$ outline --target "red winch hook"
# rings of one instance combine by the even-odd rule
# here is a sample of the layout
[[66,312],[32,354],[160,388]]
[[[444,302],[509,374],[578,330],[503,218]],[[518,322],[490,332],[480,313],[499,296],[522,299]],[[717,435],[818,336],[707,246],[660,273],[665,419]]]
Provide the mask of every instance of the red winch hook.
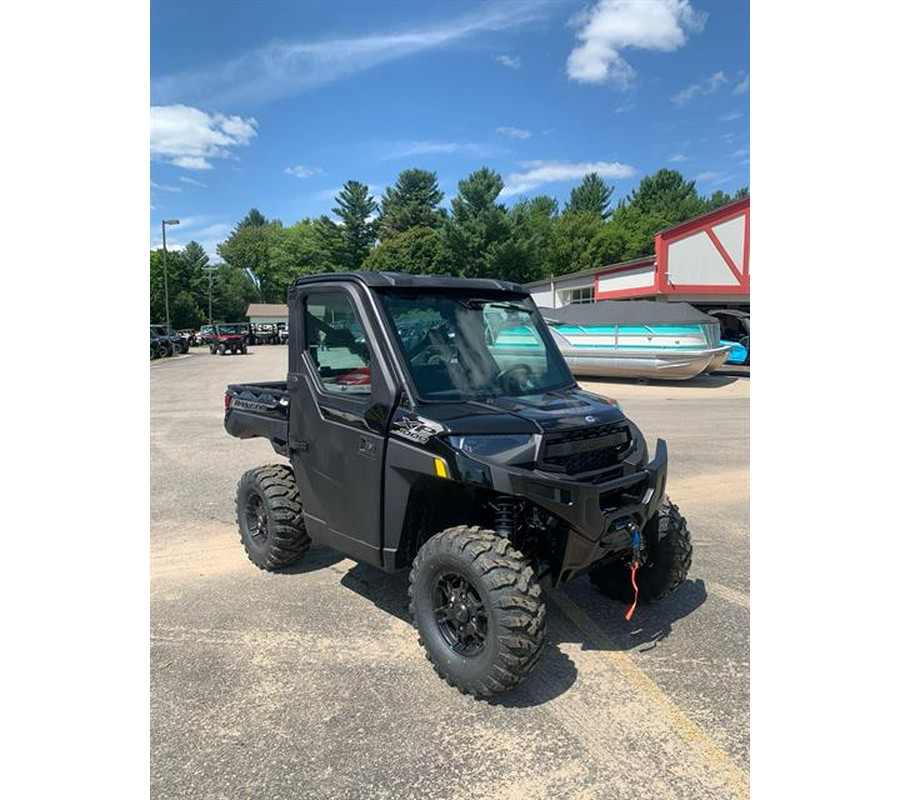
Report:
[[638,561],[636,560],[632,563],[631,574],[631,582],[634,589],[634,600],[631,606],[625,615],[625,620],[630,621],[636,607],[638,599],[638,587],[636,583],[636,572],[638,568]]
[[640,529],[633,523],[629,523],[632,534],[632,542],[633,560],[631,568],[631,582],[634,589],[634,599],[632,604],[625,616],[625,621],[630,621],[637,605],[638,599],[638,587],[636,581],[636,573],[640,563],[640,554],[642,542]]

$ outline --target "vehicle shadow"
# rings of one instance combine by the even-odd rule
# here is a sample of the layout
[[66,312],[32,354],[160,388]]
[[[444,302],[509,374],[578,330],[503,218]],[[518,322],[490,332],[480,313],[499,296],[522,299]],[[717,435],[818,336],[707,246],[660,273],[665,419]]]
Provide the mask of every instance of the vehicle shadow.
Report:
[[314,541],[309,549],[300,561],[287,567],[281,568],[271,574],[279,574],[290,575],[303,574],[329,567],[343,560],[345,556],[338,551],[332,548]]
[[[559,649],[552,625],[549,625],[546,645],[534,670],[522,684],[513,691],[488,698],[487,703],[509,707],[524,708],[540,705],[561,695],[572,686],[577,676],[577,670],[573,661]],[[411,636],[416,636],[408,609],[408,572],[386,573],[359,562],[346,573],[340,582],[346,587],[409,625]]]
[[[584,579],[564,589],[565,595],[562,602],[557,602],[567,620],[566,628],[571,632],[568,640],[581,645],[583,650],[599,650],[626,651],[635,649],[639,652],[646,652],[655,648],[670,635],[676,622],[690,615],[706,602],[708,595],[703,579],[688,579],[670,596],[656,604],[643,604],[639,602],[631,621],[626,621],[624,617],[629,605],[605,597]],[[577,617],[567,612],[566,607],[573,602],[589,621],[596,635],[589,635],[579,626]]]
[[[522,684],[511,692],[490,698],[489,703],[512,708],[523,708],[541,705],[565,693],[577,679],[577,669],[571,658],[559,648],[561,643],[573,643],[585,650],[627,651],[636,648],[641,652],[654,648],[671,633],[676,622],[692,613],[707,600],[707,589],[701,579],[688,580],[670,597],[655,605],[640,605],[630,623],[624,620],[626,605],[606,598],[594,589],[585,578],[565,589],[569,603],[560,603],[554,599],[555,589],[547,592],[549,619],[547,642],[544,651],[534,670]],[[408,609],[408,573],[386,573],[365,564],[355,564],[341,579],[342,585],[410,626],[410,635],[415,635]],[[584,630],[566,609],[573,602],[596,631]]]

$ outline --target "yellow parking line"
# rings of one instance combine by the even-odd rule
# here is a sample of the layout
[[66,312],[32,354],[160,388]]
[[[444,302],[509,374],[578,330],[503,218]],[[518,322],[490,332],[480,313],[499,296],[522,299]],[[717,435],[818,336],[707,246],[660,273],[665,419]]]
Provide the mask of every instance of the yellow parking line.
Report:
[[737,797],[750,797],[750,780],[747,772],[733,763],[730,757],[711,739],[709,735],[686,715],[644,671],[640,669],[628,655],[617,648],[601,629],[559,588],[548,591],[549,596],[572,623],[599,648],[601,655],[630,683],[645,702],[661,714],[668,724],[695,753],[707,767],[719,772]]

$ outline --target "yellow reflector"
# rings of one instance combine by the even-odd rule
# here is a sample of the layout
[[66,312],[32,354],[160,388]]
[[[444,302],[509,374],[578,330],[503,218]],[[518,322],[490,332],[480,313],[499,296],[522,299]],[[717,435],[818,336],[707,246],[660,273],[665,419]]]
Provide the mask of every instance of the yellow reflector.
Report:
[[435,471],[438,476],[442,478],[448,478],[447,468],[443,460],[439,458],[434,458],[434,463]]

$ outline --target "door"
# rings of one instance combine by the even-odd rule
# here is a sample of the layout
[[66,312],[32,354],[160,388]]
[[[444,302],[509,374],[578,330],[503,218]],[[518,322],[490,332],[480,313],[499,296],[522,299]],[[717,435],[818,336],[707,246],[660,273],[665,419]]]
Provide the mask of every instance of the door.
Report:
[[287,383],[291,393],[290,438],[291,454],[301,493],[309,535],[358,560],[380,566],[382,535],[382,475],[388,425],[396,391],[367,312],[369,302],[358,287],[312,287],[296,295],[293,320],[303,321],[299,333],[300,357],[292,361]]

